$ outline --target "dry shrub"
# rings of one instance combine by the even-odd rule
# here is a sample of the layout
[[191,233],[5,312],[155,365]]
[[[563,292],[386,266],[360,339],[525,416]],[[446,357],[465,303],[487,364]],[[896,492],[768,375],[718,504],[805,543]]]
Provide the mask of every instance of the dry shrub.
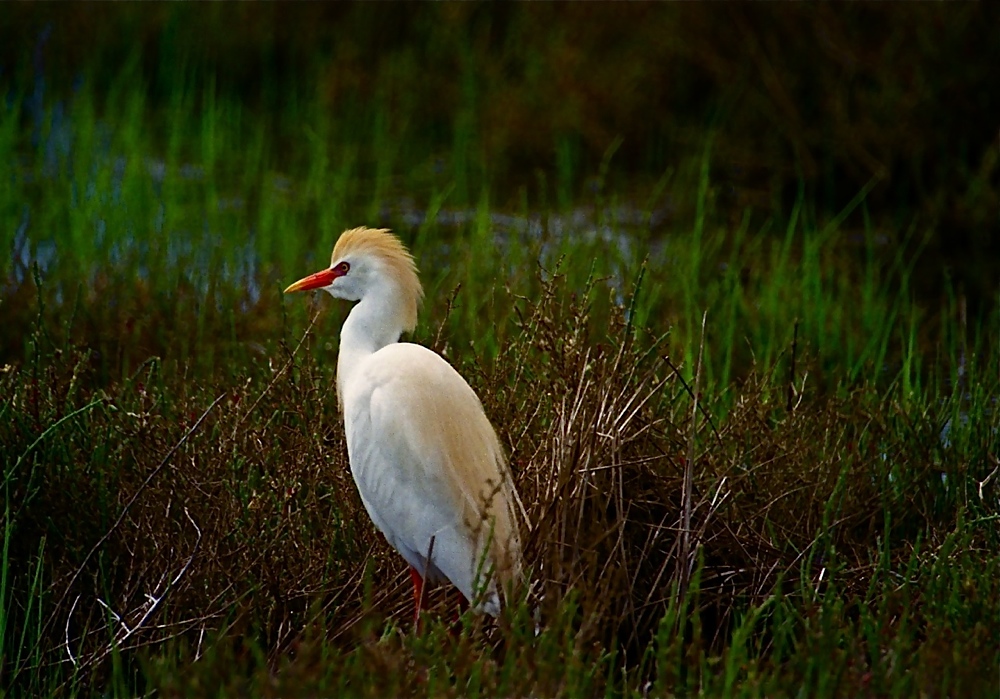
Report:
[[[43,621],[31,634],[32,652],[6,658],[5,676],[13,681],[67,661],[100,683],[117,652],[161,648],[166,641],[181,641],[193,660],[220,638],[263,649],[273,669],[316,629],[336,649],[363,649],[388,667],[405,661],[383,657],[394,648],[373,643],[385,615],[404,628],[411,610],[404,562],[375,534],[351,482],[333,385],[331,353],[314,356],[314,335],[309,331],[296,346],[283,346],[268,364],[247,364],[243,378],[209,390],[149,360],[131,379],[98,391],[87,381],[87,357],[46,350],[43,334],[36,335],[36,363],[6,370],[2,377],[10,420],[1,427],[15,539],[10,551],[13,624],[27,623],[32,571],[40,559],[44,572]],[[527,510],[524,538],[531,575],[529,607],[539,606],[542,624],[570,624],[581,658],[596,648],[621,650],[627,667],[636,667],[677,598],[690,586],[705,650],[721,650],[737,613],[783,587],[787,595],[808,595],[837,571],[849,570],[845,587],[862,590],[878,553],[876,538],[888,520],[915,531],[932,511],[913,506],[929,493],[913,479],[904,497],[892,492],[887,461],[900,473],[921,473],[922,438],[905,442],[883,424],[892,414],[865,393],[803,401],[789,412],[779,380],[758,375],[739,387],[726,415],[703,395],[696,415],[692,401],[698,389],[669,358],[667,342],[648,338],[629,325],[626,310],[613,306],[600,327],[589,317],[598,292],[573,297],[559,277],[541,284],[536,300],[518,299],[519,330],[493,362],[463,366],[509,449],[514,477]],[[504,622],[485,636],[514,653],[531,650]],[[432,591],[429,605],[443,615],[446,590]],[[690,462],[690,496],[685,498],[685,470]],[[690,639],[691,629],[681,623],[674,632]]]
[[[696,367],[686,372],[670,359],[667,339],[647,337],[629,324],[627,310],[612,304],[600,328],[590,318],[595,291],[579,297],[569,293],[558,278],[542,285],[536,300],[521,299],[519,332],[491,369],[478,374],[480,392],[511,449],[512,470],[528,512],[527,556],[533,572],[531,600],[550,618],[563,612],[562,602],[570,595],[578,606],[577,643],[623,650],[629,663],[636,662],[690,582],[706,651],[721,652],[738,613],[776,593],[794,597],[822,589],[835,571],[852,571],[840,584],[848,594],[864,593],[876,560],[877,542],[888,520],[912,534],[928,524],[907,501],[893,501],[888,462],[901,473],[927,473],[919,466],[920,442],[905,443],[885,425],[886,403],[867,389],[840,396],[807,396],[789,405],[784,382],[770,374],[753,374],[734,390],[733,403],[726,407],[697,391]],[[690,459],[691,490],[685,497],[685,470]],[[928,488],[910,483],[912,497]]]

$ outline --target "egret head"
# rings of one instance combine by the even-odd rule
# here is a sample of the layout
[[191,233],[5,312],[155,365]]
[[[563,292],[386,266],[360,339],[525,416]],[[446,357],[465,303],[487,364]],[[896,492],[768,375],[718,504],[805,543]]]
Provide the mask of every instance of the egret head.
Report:
[[418,306],[424,295],[412,256],[400,240],[388,230],[359,227],[342,232],[333,250],[330,267],[299,280],[285,289],[285,293],[315,289],[324,289],[335,297],[351,301],[360,301],[372,294],[395,297],[399,306],[400,319],[405,331],[411,331],[416,325]]

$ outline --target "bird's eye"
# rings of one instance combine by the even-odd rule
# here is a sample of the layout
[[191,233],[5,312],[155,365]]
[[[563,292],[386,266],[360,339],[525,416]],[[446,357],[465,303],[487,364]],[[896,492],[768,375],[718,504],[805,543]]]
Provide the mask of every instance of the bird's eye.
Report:
[[334,271],[341,276],[345,275],[350,271],[350,265],[347,261],[343,261],[337,265]]

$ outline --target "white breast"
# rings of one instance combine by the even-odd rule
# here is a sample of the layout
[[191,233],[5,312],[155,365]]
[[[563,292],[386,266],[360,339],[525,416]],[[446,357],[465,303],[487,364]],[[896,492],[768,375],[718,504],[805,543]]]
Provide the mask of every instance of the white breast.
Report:
[[484,502],[498,496],[502,501],[494,505],[504,508],[504,526],[509,529],[510,514],[498,454],[497,440],[474,392],[453,368],[438,355],[414,343],[393,343],[365,358],[342,384],[346,437],[352,473],[365,507],[378,529],[417,571],[432,578],[446,577],[471,601],[486,589],[480,607],[494,615],[500,610],[493,578],[481,575],[496,563],[488,553],[495,520],[483,520]]

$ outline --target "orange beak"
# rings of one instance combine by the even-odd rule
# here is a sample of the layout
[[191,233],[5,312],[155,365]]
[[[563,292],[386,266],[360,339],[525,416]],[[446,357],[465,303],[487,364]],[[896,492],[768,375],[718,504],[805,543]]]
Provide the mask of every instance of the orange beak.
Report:
[[315,273],[299,280],[287,287],[283,293],[311,290],[328,286],[332,283],[335,278],[343,275],[332,269],[327,269]]

